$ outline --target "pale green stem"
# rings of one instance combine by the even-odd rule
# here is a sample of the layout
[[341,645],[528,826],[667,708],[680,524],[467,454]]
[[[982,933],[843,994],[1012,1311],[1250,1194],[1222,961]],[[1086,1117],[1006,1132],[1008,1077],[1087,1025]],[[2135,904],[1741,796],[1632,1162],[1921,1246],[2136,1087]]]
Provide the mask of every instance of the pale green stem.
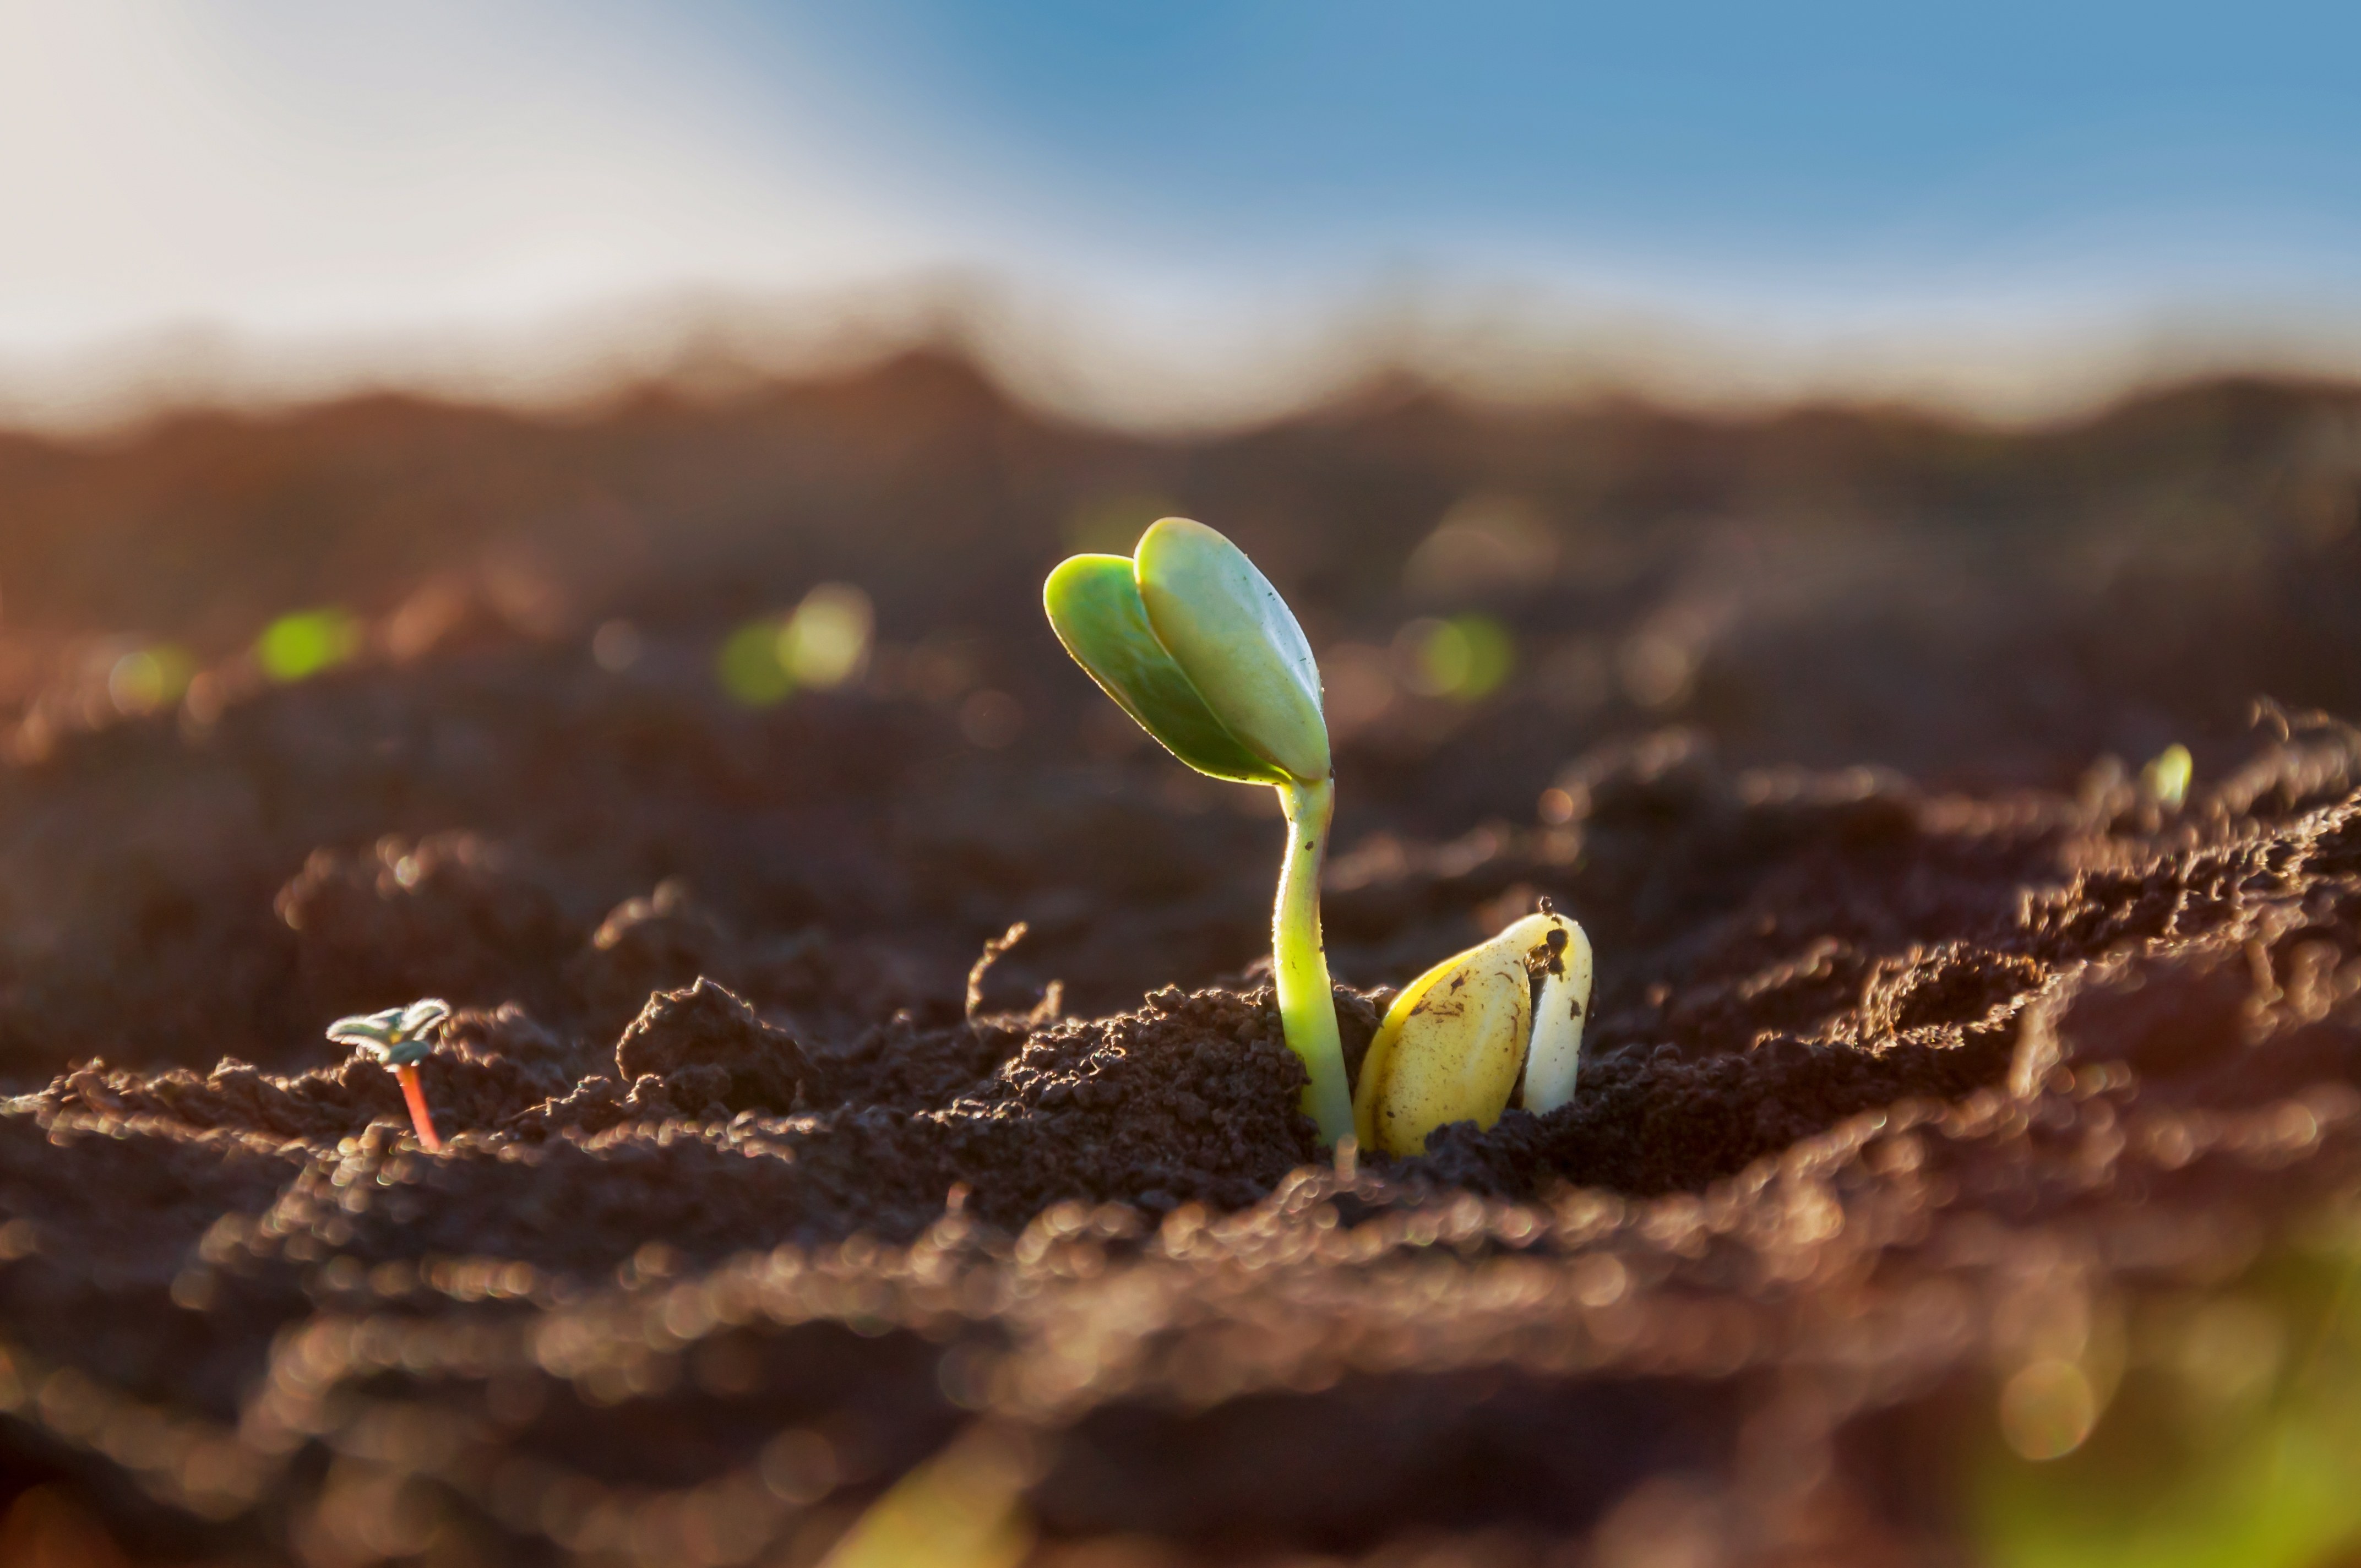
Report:
[[1318,881],[1334,805],[1334,782],[1325,779],[1308,784],[1289,783],[1277,785],[1289,828],[1273,920],[1273,973],[1286,1042],[1302,1059],[1311,1077],[1301,1104],[1316,1124],[1323,1143],[1332,1146],[1353,1132],[1354,1121],[1320,924]]

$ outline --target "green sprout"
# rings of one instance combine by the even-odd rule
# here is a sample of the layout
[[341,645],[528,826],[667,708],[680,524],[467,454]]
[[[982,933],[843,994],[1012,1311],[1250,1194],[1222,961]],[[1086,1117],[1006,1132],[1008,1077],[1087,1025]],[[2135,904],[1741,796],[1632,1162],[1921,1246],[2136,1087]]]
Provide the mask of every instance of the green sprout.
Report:
[[2175,741],[2142,768],[2140,776],[2141,791],[2168,809],[2177,811],[2184,805],[2193,776],[2193,758],[2185,745]]
[[869,598],[860,587],[840,583],[822,583],[813,587],[791,613],[751,620],[734,629],[716,654],[716,674],[727,694],[743,706],[760,707],[781,703],[800,688],[835,689],[862,673],[870,656],[874,613]]
[[190,685],[196,670],[194,656],[178,643],[159,642],[124,652],[111,666],[107,680],[108,696],[117,711],[126,716],[148,714],[181,699]]
[[1469,1119],[1487,1129],[1498,1121],[1521,1080],[1523,1107],[1539,1114],[1564,1105],[1573,1099],[1593,973],[1592,948],[1583,929],[1543,900],[1541,912],[1514,922],[1493,938],[1438,964],[1404,988],[1389,1008],[1363,1060],[1355,1102],[1356,1134],[1361,1148],[1398,1156],[1420,1154],[1435,1127]]
[[1465,614],[1446,620],[1423,619],[1408,623],[1398,635],[1396,646],[1406,658],[1409,685],[1422,695],[1473,703],[1499,687],[1512,671],[1515,660],[1513,638],[1497,620],[1481,614]]
[[746,707],[768,707],[785,700],[795,690],[794,675],[778,658],[779,625],[775,620],[766,619],[745,623],[733,630],[716,654],[716,674],[725,692],[736,701]]
[[1320,926],[1317,881],[1334,803],[1331,759],[1316,663],[1302,630],[1277,591],[1242,552],[1220,532],[1192,521],[1167,517],[1140,537],[1134,556],[1082,554],[1054,568],[1043,590],[1048,617],[1067,651],[1113,699],[1180,761],[1214,778],[1274,786],[1290,827],[1272,919],[1274,981],[1286,1040],[1311,1075],[1301,1104],[1331,1146],[1353,1132],[1353,1117]]
[[341,1018],[327,1027],[326,1037],[333,1042],[353,1046],[357,1055],[367,1056],[393,1071],[401,1086],[421,1146],[431,1153],[442,1148],[424,1098],[418,1065],[431,1051],[428,1036],[451,1016],[453,1009],[443,1000],[429,998],[374,1014]]
[[332,607],[284,614],[269,623],[257,640],[254,651],[258,662],[269,680],[283,684],[300,681],[351,660],[360,650],[363,638],[361,625],[349,612]]

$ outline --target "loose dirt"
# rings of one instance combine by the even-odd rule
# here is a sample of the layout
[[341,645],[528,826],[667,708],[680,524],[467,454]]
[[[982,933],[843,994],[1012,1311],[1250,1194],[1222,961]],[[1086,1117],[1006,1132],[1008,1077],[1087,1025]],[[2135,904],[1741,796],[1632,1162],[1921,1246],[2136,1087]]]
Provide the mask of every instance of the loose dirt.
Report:
[[[1839,411],[1728,426],[1625,408],[1511,416],[1391,392],[1280,429],[1170,449],[1045,425],[939,361],[705,408],[654,397],[571,425],[393,403],[162,426],[101,451],[0,442],[10,762],[0,781],[0,1546],[189,1563],[806,1563],[898,1508],[1006,1518],[1038,1562],[1083,1564],[1354,1559],[1491,1563],[1954,1563],[1989,1541],[1992,1477],[2047,1440],[2137,1423],[2161,1320],[2345,1246],[2361,1168],[2361,735],[2298,704],[2361,710],[2361,400],[2332,388],[2197,388],[2065,430],[2006,436]],[[1421,1158],[1333,1160],[1313,1141],[1260,963],[1279,824],[1258,793],[1202,783],[1123,731],[1037,623],[1037,577],[1071,532],[1155,490],[1235,532],[1290,588],[1330,664],[1343,808],[1324,898],[1339,1022],[1356,1063],[1396,982],[1547,898],[1585,923],[1600,960],[1578,1094],[1560,1112],[1444,1129]],[[857,686],[743,708],[712,679],[720,635],[829,577],[873,596],[880,644]],[[423,1071],[446,1152],[417,1150],[393,1079],[319,1038],[327,1020],[426,994],[459,1009]],[[1420,576],[1423,533],[1468,496],[1538,515],[1547,560],[1467,587]],[[265,681],[220,629],[342,597],[360,611],[361,656],[296,684]],[[1510,633],[1517,668],[1481,701],[1419,693],[1419,618],[1481,612]],[[155,712],[107,695],[126,624],[187,641],[205,673]],[[2186,800],[2163,799],[2137,765],[2176,740],[2199,757]],[[133,540],[186,569],[99,570]],[[633,658],[593,657],[592,632],[629,618]]]

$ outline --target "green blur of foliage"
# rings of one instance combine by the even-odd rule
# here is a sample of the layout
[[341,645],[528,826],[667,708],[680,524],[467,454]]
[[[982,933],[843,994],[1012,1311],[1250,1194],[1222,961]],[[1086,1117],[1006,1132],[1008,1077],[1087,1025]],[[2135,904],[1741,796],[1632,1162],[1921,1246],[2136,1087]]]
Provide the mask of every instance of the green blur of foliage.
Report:
[[1424,619],[1405,625],[1397,641],[1405,666],[1405,683],[1421,695],[1473,703],[1502,685],[1515,666],[1515,652],[1512,634],[1494,617],[1467,613],[1444,620]]
[[1994,1443],[1980,1462],[1972,1494],[1982,1560],[2002,1568],[2343,1568],[2361,1553],[2361,1235],[2348,1214],[2343,1241],[2331,1252],[2280,1255],[2255,1270],[2237,1288],[2198,1298],[2142,1302],[2136,1312],[2137,1353],[2114,1403],[2085,1443],[2065,1457],[2037,1464]]
[[129,717],[150,713],[178,702],[186,692],[197,669],[194,657],[186,648],[175,643],[162,642],[133,650],[119,656],[110,668],[107,683],[110,698],[118,711]]
[[737,702],[749,707],[769,707],[785,699],[795,691],[795,679],[777,654],[780,623],[768,619],[741,625],[724,641],[717,656],[716,674],[725,692]]
[[284,684],[303,680],[348,661],[360,651],[362,637],[359,622],[345,609],[330,607],[289,613],[270,622],[255,643],[254,652],[258,663],[267,677]]
[[2187,747],[2175,741],[2145,765],[2140,773],[2141,788],[2146,795],[2169,809],[2178,810],[2184,805],[2193,778],[2193,758]]
[[715,674],[725,693],[741,705],[758,707],[776,705],[802,688],[830,690],[857,678],[867,667],[873,640],[873,614],[869,598],[857,587],[825,582],[814,587],[791,613],[744,622],[731,632],[717,652]]

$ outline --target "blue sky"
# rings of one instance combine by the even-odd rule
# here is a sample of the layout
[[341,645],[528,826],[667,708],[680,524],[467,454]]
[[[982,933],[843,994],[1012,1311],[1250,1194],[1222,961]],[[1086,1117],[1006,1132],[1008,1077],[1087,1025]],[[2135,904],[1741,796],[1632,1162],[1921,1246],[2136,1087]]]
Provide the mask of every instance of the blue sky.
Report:
[[776,297],[952,274],[990,280],[1033,339],[1127,345],[1132,356],[1228,362],[1233,381],[1274,341],[1310,356],[1320,317],[1367,319],[1382,301],[1486,299],[1590,341],[1630,322],[1757,343],[1802,364],[1875,349],[1886,364],[2043,349],[2080,332],[2262,320],[2285,342],[2361,340],[2361,5],[1557,4],[1311,0],[1177,5],[875,0],[828,5],[726,0],[421,0],[374,9],[287,0],[0,0],[0,403],[10,370],[164,329],[280,345],[334,340],[384,358],[689,290]]
[[1345,264],[1451,258],[1609,272],[1650,269],[1769,289],[1970,287],[1979,267],[1998,267],[2010,286],[2089,287],[2095,274],[2128,287],[2221,288],[2361,278],[2361,5],[1559,4],[1310,0],[1159,5],[873,0],[851,7],[742,6],[730,20],[774,49],[838,60],[902,156],[981,178],[1050,223],[1133,245],[1202,245],[1217,259]]

